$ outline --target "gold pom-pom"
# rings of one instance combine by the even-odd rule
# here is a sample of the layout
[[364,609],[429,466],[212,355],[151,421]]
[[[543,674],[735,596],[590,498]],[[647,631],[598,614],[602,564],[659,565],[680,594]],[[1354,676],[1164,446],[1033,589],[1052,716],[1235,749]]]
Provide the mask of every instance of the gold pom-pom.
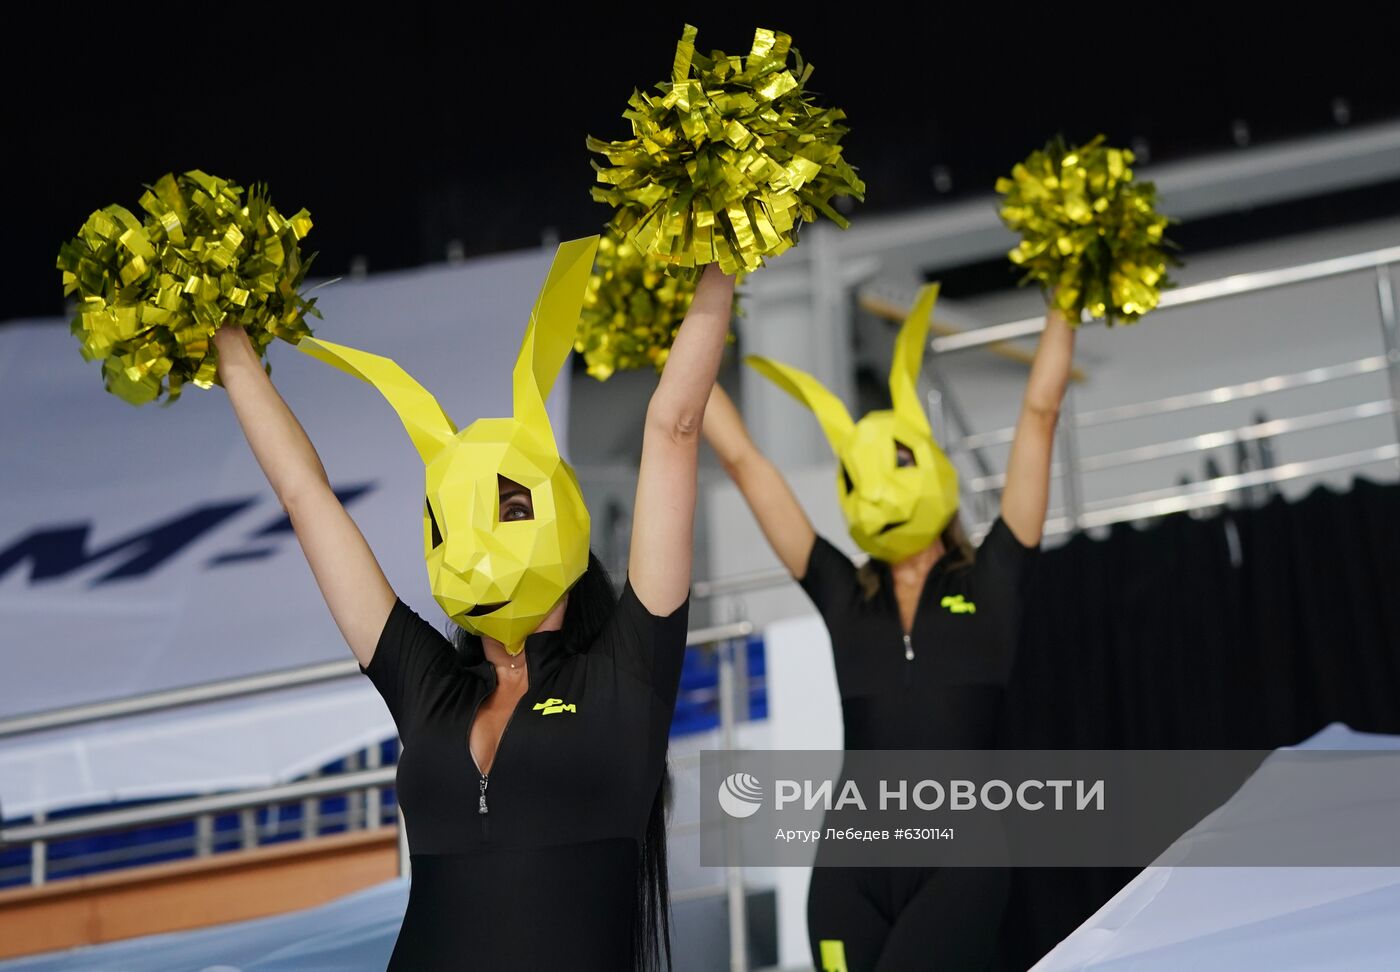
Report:
[[1172,220],[1155,211],[1156,191],[1153,183],[1133,181],[1133,152],[1105,146],[1102,134],[1084,146],[1068,149],[1058,138],[1014,168],[1010,177],[997,179],[996,191],[1007,197],[999,212],[1007,227],[1022,235],[1022,242],[1008,254],[1013,263],[1027,270],[1022,283],[1034,280],[1054,292],[1054,302],[1072,324],[1078,324],[1084,312],[1111,325],[1118,319],[1130,324],[1157,306],[1162,289],[1175,285],[1167,276],[1167,265],[1179,263],[1166,251],[1172,244],[1162,235]]
[[311,300],[297,292],[311,261],[300,254],[300,242],[313,226],[305,209],[287,218],[270,205],[265,187],[254,187],[245,195],[237,185],[196,170],[177,176],[166,174],[140,198],[141,218],[117,204],[92,213],[76,237],[63,245],[57,258],[66,296],[76,292],[81,300],[71,326],[85,360],[102,360],[106,389],[135,406],[166,396],[167,405],[177,399],[185,382],[208,388],[217,380],[217,357],[211,337],[222,324],[244,326],[260,356],[274,337],[294,344],[310,333],[304,315],[320,316]]
[[696,28],[686,25],[677,47],[671,80],[658,84],[656,93],[634,92],[624,115],[631,123],[634,138],[613,143],[589,137],[587,148],[606,157],[609,167],[593,162],[599,184],[592,189],[593,198],[618,209],[610,225],[667,264],[669,273],[694,278],[702,265],[717,262],[727,274],[752,271],[794,244],[800,225],[825,215],[844,229],[848,221],[830,205],[834,195],[864,199],[864,185],[842,155],[843,111],[815,106],[806,87],[813,67],[803,62],[788,35],[759,28],[747,58],[714,51],[708,57],[695,50]]
[[[607,228],[601,236],[593,270],[585,294],[574,350],[584,355],[588,374],[602,382],[616,371],[653,367],[658,373],[663,369],[677,332],[696,294],[697,281],[666,274],[667,263],[643,252],[634,242]],[[739,296],[735,295],[732,313],[740,314]],[[727,339],[731,344],[735,338],[731,331]]]

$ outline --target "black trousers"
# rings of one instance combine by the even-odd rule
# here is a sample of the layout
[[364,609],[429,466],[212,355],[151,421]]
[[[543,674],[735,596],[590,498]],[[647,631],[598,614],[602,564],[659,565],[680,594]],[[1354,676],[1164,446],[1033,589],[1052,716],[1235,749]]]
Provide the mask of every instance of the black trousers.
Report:
[[991,967],[1010,884],[1010,871],[1004,868],[861,868],[816,866],[813,870],[807,909],[809,939],[817,972],[933,972],[939,970],[974,972]]

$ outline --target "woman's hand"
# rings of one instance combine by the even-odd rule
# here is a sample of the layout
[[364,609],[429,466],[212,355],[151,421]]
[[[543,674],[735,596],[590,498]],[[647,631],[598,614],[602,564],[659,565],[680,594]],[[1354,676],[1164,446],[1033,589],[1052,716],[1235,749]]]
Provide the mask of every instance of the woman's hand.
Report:
[[253,352],[251,341],[247,333],[242,327],[231,324],[226,324],[219,327],[212,337],[221,357],[244,350],[249,353]]

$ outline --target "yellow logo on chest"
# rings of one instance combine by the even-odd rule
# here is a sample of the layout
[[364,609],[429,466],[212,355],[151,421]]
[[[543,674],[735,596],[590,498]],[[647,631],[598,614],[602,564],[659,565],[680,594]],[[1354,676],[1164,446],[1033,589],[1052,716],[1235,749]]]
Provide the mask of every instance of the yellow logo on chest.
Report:
[[543,702],[537,703],[533,706],[533,710],[539,712],[543,715],[547,715],[566,712],[577,713],[576,704],[570,703],[565,703],[562,699],[554,698],[548,698]]
[[969,614],[976,613],[976,605],[972,602],[966,601],[963,595],[949,595],[943,597],[940,602],[940,606],[948,609],[951,613],[958,614]]

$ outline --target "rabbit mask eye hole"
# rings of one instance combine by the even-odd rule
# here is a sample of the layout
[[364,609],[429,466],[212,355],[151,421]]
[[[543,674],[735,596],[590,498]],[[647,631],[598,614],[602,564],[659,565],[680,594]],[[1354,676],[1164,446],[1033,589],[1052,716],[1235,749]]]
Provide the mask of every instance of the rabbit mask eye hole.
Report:
[[912,467],[917,465],[913,450],[902,442],[894,439],[895,449],[895,463],[896,467]]
[[434,515],[430,501],[425,499],[425,505],[428,517],[430,522],[432,547],[435,549],[441,545],[443,540],[440,530]]
[[533,505],[530,490],[524,486],[498,474],[499,506],[499,522],[505,522],[527,520],[533,520]]
[[854,491],[854,486],[850,475],[846,465],[842,462],[841,467],[842,480],[845,492],[848,493]]

